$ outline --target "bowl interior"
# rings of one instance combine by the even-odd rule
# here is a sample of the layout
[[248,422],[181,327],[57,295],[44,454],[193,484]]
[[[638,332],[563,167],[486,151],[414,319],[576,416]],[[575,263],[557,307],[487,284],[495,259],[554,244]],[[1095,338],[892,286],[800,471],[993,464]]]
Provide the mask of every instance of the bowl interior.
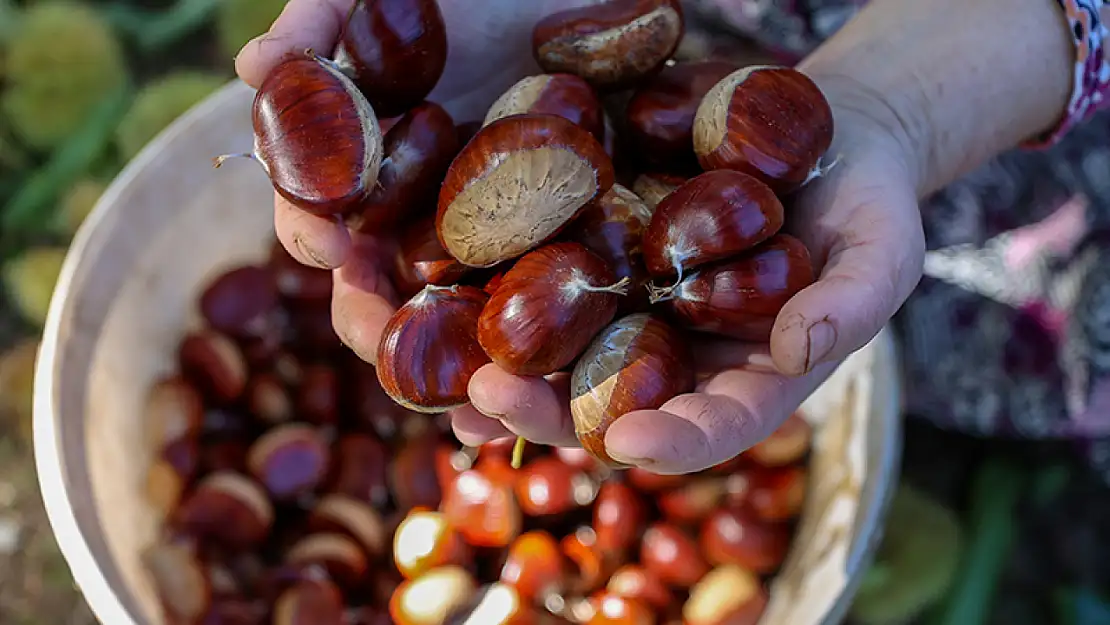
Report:
[[[231,265],[264,258],[273,235],[270,183],[254,162],[230,161],[217,171],[210,166],[213,155],[242,150],[251,146],[250,107],[253,91],[235,82],[200,105],[155,140],[112,185],[75,239],[58,285],[40,352],[36,383],[35,426],[36,463],[50,521],[76,580],[100,621],[114,625],[162,625],[157,600],[139,562],[139,551],[157,535],[157,521],[141,495],[148,456],[142,443],[142,404],[149,384],[174,370],[175,345],[186,330],[197,323],[194,296],[208,279]],[[819,425],[807,505],[789,561],[775,584],[763,625],[813,625],[839,622],[859,569],[874,544],[898,455],[897,380],[892,340],[885,330],[871,345],[851,358],[807,403],[806,414]]]

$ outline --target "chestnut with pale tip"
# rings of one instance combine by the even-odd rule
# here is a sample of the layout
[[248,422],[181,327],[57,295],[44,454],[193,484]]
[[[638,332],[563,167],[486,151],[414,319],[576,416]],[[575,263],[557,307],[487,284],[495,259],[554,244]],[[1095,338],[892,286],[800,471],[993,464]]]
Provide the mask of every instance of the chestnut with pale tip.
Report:
[[629,279],[618,280],[603,259],[579,243],[561,242],[547,245],[525,255],[506,273],[483,309],[478,321],[478,340],[490,359],[505,371],[516,375],[541,376],[558,371],[569,365],[586,347],[592,337],[613,319],[617,310],[619,297],[627,292]]
[[395,625],[446,625],[448,618],[468,605],[478,590],[478,585],[473,575],[460,566],[454,565],[446,565],[429,570],[417,578],[405,581],[395,589],[389,603],[389,610]]
[[659,173],[647,173],[638,175],[633,182],[632,191],[643,200],[648,207],[654,210],[664,198],[684,183],[689,178],[673,174]]
[[638,601],[660,612],[664,611],[671,607],[675,599],[675,595],[667,585],[656,575],[641,565],[635,564],[630,564],[622,567],[615,572],[609,580],[606,589],[609,594]]
[[598,492],[598,483],[585,472],[573,469],[554,456],[544,456],[526,464],[520,470],[515,486],[516,498],[524,514],[532,517],[555,516],[571,512],[593,502]]
[[731,475],[727,486],[729,490],[728,499],[731,506],[751,510],[758,518],[773,522],[789,521],[800,515],[805,499],[807,484],[807,471],[801,465],[771,469],[758,468]]
[[527,113],[550,114],[561,116],[589,131],[600,141],[605,142],[606,132],[602,106],[591,86],[583,79],[571,74],[542,74],[523,78],[512,86],[495,101],[487,113],[482,125],[487,125],[498,119],[511,115]]
[[190,333],[183,338],[178,347],[178,362],[183,375],[195,383],[200,390],[218,403],[229,404],[240,398],[246,387],[249,372],[245,357],[239,346],[226,335],[212,330],[204,330]]
[[614,90],[629,86],[657,72],[676,50],[684,33],[684,18],[679,0],[609,0],[587,6],[554,13],[542,19],[534,26],[532,39],[533,53],[540,66],[549,73],[570,73],[581,77],[600,89]]
[[157,451],[182,439],[193,439],[200,433],[204,419],[204,404],[201,396],[194,386],[179,376],[174,376],[160,380],[153,385],[147,396],[143,417],[144,433],[148,450]]
[[703,98],[696,112],[693,128],[693,146],[699,162],[705,170],[730,169],[741,171],[759,178],[779,194],[791,193],[823,173],[823,158],[831,145],[834,129],[833,111],[820,88],[805,74],[793,68],[757,65],[743,68],[723,78]]
[[284,560],[285,564],[299,570],[311,567],[319,567],[327,573],[328,578],[345,588],[353,589],[359,587],[367,573],[369,564],[366,556],[360,545],[347,536],[339,533],[322,532],[307,535],[292,545],[285,554]]
[[587,604],[572,609],[578,621],[588,625],[655,625],[657,616],[650,606],[636,599],[621,596],[604,589],[590,597]]
[[714,476],[698,476],[682,486],[659,494],[657,500],[657,505],[665,519],[673,523],[684,526],[695,525],[710,515],[726,497],[726,478]]
[[342,594],[337,586],[326,578],[309,576],[299,580],[278,597],[273,607],[272,625],[345,625],[344,603]]
[[505,584],[496,582],[478,589],[476,596],[446,619],[445,625],[554,625],[549,615],[541,614],[524,599],[515,587]]
[[478,339],[478,319],[490,296],[480,289],[466,286],[443,287],[428,285],[396,311],[383,329],[377,354],[376,367],[379,381],[384,391],[398,404],[413,411],[427,413],[440,413],[468,403],[467,388],[471,377],[482,366],[490,362]]
[[683,625],[757,625],[767,605],[768,596],[759,579],[755,574],[738,565],[724,565],[716,568],[705,575],[692,589],[682,609]]
[[656,409],[675,396],[692,391],[694,387],[693,363],[686,338],[660,318],[649,313],[636,313],[617,320],[601,331],[579,359],[572,374],[570,410],[574,421],[576,435],[582,446],[607,465],[617,467],[625,466],[610,457],[605,447],[605,436],[612,423],[627,413],[638,410]]
[[699,534],[699,544],[703,555],[712,565],[736,564],[758,574],[770,574],[779,568],[785,559],[792,537],[791,528],[784,523],[767,522],[744,510],[726,508],[717,509],[704,521]]
[[647,529],[642,538],[640,553],[640,561],[642,565],[669,585],[681,588],[689,588],[698,582],[711,568],[700,552],[697,542],[677,526],[667,523],[656,523]]
[[668,195],[658,204],[644,233],[642,247],[646,268],[654,276],[679,275],[679,281],[691,270],[708,263],[730,258],[755,246],[771,237],[782,228],[785,218],[783,205],[768,186],[750,175],[730,170],[718,170],[704,173],[690,179]]
[[158,542],[146,547],[140,554],[141,563],[152,581],[165,609],[171,618],[179,619],[184,622],[198,622],[209,608],[212,597],[212,591],[210,581],[204,566],[190,546],[183,544]]
[[306,526],[309,531],[317,533],[340,533],[355,540],[368,557],[375,558],[382,555],[386,550],[388,538],[387,529],[379,511],[366,502],[345,495],[332,493],[321,497],[313,507],[306,521]]
[[314,491],[327,476],[331,459],[330,448],[317,428],[301,423],[288,423],[269,430],[251,445],[247,458],[248,471],[262,484],[273,498],[279,501],[293,501]]
[[478,131],[451,164],[440,191],[436,222],[437,235],[444,249],[463,264],[476,267],[489,267],[521,255],[553,238],[593,200],[608,191],[614,182],[615,175],[612,163],[601,144],[586,130],[561,116],[546,114],[518,114],[498,119]]
[[667,287],[649,286],[649,297],[653,303],[667,302],[678,321],[687,328],[753,342],[766,342],[780,311],[793,296],[816,280],[809,251],[801,241],[788,235],[778,234],[757,247],[730,259],[705,266],[683,277],[680,282]]
[[393,559],[398,571],[407,579],[414,579],[435,568],[447,565],[461,565],[465,563],[469,551],[459,535],[442,512],[422,509],[414,509],[407,514],[395,531],[393,539]]
[[214,160],[218,168],[229,158],[237,156],[251,157],[263,167],[277,193],[298,208],[314,214],[327,215],[344,212],[366,197],[376,183],[383,152],[383,140],[375,111],[353,82],[331,61],[318,57],[307,51],[305,57],[286,60],[271,70],[258,89],[252,109],[255,145],[252,153],[220,156]]
[[274,520],[274,509],[264,490],[248,477],[232,472],[224,471],[210,474],[200,481],[178,510],[174,521],[188,534],[233,548],[251,548],[257,546],[267,538]]
[[771,468],[787,466],[801,461],[808,453],[812,443],[813,428],[799,412],[795,412],[782,423],[770,436],[751,447],[743,453],[744,458],[762,466]]
[[342,30],[335,53],[335,63],[347,73],[382,118],[398,116],[415,107],[431,92],[441,78],[446,64],[448,45],[446,25],[436,0],[358,0],[354,5]]
[[558,541],[548,532],[541,530],[533,530],[524,533],[517,537],[510,546],[500,574],[500,581],[515,588],[524,599],[531,603],[544,603],[548,600],[557,598],[567,584],[567,571]]

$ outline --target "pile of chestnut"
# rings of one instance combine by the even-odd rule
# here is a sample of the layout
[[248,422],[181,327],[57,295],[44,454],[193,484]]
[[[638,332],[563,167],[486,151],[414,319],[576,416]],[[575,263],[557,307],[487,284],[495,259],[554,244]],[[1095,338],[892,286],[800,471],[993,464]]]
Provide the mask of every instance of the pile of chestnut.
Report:
[[[797,415],[765,441],[718,467],[688,476],[664,476],[621,465],[605,453],[604,436],[614,420],[633,410],[654,409],[695,386],[691,338],[698,334],[766,342],[780,307],[815,278],[808,250],[783,231],[784,200],[822,172],[834,129],[830,107],[813,81],[793,68],[671,61],[685,29],[679,0],[612,0],[546,17],[533,28],[533,53],[545,74],[524,78],[495,100],[482,121],[458,121],[426,98],[443,74],[447,47],[446,26],[435,0],[358,0],[331,59],[310,51],[280,63],[262,83],[253,105],[254,157],[284,199],[310,213],[341,218],[353,231],[397,243],[387,263],[399,307],[384,329],[373,366],[344,348],[331,328],[331,272],[305,267],[276,245],[267,264],[236,267],[211,281],[198,303],[206,325],[181,341],[178,373],[152,389],[146,419],[157,460],[148,474],[148,495],[165,517],[166,535],[143,555],[171,623],[178,625],[372,625],[527,625],[531,623],[745,625],[756,623],[767,599],[761,580],[781,565],[803,497],[810,428]],[[489,363],[521,376],[571,375],[570,407],[581,449],[527,448],[506,439],[460,450],[443,413],[466,404],[471,375]]]

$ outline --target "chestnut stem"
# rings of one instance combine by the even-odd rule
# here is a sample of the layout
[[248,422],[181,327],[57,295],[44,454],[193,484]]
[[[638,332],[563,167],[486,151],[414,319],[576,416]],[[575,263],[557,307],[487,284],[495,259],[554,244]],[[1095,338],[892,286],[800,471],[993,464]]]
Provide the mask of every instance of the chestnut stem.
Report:
[[645,286],[649,294],[649,303],[654,304],[670,300],[675,297],[674,292],[684,281],[683,268],[681,264],[677,264],[677,278],[675,282],[668,286],[664,287],[659,287],[649,282]]
[[251,152],[245,152],[243,153],[236,153],[221,155],[213,158],[213,166],[216,168],[220,168],[224,162],[230,159],[245,158],[258,162],[256,156]]
[[574,284],[583,290],[591,292],[609,292],[621,295],[627,295],[629,286],[631,281],[629,277],[625,277],[613,284],[608,286],[598,287],[591,285],[585,280],[579,277]]
[[828,174],[841,161],[843,154],[838,154],[830,164],[824,166],[819,158],[816,165],[809,173],[804,181],[802,182],[801,187],[805,186],[814,180]]
[[518,436],[515,442],[512,450],[511,463],[512,468],[519,469],[522,465],[524,452],[526,447],[527,441],[524,437]]

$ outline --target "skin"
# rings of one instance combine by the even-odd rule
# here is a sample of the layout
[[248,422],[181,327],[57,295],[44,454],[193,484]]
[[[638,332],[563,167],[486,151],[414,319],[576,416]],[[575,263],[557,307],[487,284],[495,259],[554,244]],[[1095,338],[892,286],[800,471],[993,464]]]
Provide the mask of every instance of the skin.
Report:
[[[753,345],[712,338],[697,345],[697,392],[676,397],[657,410],[632,412],[613,424],[605,441],[612,457],[661,473],[691,473],[722,462],[766,437],[850,354],[874,338],[920,280],[925,247],[917,201],[997,154],[1052,126],[1063,113],[1071,85],[1074,53],[1060,9],[1053,0],[1024,0],[1017,9],[1010,0],[873,0],[858,16],[798,66],[821,86],[833,108],[837,128],[831,154],[841,157],[837,167],[805,188],[792,205],[790,229],[807,243],[819,265],[819,281],[796,295],[779,314],[769,345]],[[538,71],[527,52],[531,26],[541,16],[591,0],[485,1],[488,10],[475,11],[473,0],[439,0],[449,27],[450,53],[445,77],[430,98],[446,106],[457,120],[482,119],[489,104],[518,78]],[[279,239],[300,262],[335,270],[333,309],[336,332],[355,352],[372,361],[381,331],[398,302],[391,286],[380,270],[394,242],[352,235],[336,221],[306,214],[275,198],[275,222]],[[568,411],[568,377],[520,378],[488,365],[475,374],[469,388],[472,404],[451,413],[455,432],[466,445],[517,434],[539,444],[577,445]],[[284,55],[332,48],[351,0],[292,0],[270,32],[247,44],[235,61],[239,76],[254,87]]]

